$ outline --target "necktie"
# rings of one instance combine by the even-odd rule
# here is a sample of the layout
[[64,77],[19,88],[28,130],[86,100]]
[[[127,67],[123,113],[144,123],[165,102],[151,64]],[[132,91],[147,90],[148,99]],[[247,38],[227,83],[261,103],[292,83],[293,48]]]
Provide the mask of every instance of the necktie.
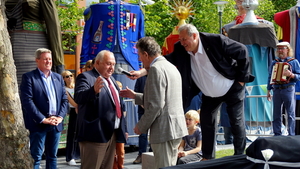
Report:
[[116,114],[119,119],[121,116],[121,110],[119,102],[117,96],[116,92],[114,88],[110,82],[109,79],[106,79],[108,83],[109,88],[111,92],[113,99],[115,103],[116,109]]

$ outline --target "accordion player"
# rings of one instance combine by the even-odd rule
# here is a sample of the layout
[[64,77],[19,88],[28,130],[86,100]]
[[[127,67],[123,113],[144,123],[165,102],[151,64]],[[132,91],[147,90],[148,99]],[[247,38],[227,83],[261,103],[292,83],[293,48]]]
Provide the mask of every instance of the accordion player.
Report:
[[291,65],[289,63],[285,62],[276,62],[273,67],[271,76],[271,80],[270,84],[284,84],[289,83],[290,77],[286,76],[283,75],[285,70],[290,70],[291,72]]

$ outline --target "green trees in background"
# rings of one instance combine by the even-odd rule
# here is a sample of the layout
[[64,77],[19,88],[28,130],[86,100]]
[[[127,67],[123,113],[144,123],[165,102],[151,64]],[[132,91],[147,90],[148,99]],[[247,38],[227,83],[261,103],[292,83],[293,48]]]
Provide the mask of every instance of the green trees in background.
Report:
[[66,51],[74,51],[74,46],[76,45],[74,37],[79,33],[83,31],[83,28],[78,25],[79,21],[79,20],[84,18],[83,13],[85,8],[79,8],[78,3],[79,0],[59,0],[55,1],[56,5],[57,5],[58,15],[60,19],[60,24],[63,35],[62,43],[63,45],[63,49]]
[[[165,37],[169,35],[174,27],[178,24],[178,20],[170,14],[170,7],[166,5],[168,2],[168,0],[153,0],[157,3],[145,6],[145,22],[146,35],[155,37],[161,46],[162,45]],[[195,25],[198,29],[198,30],[202,32],[219,33],[219,16],[217,10],[217,6],[213,3],[218,0],[193,0],[194,2],[195,13],[194,18],[189,18],[186,23],[191,23]],[[257,10],[255,10],[255,14],[265,19],[274,23],[273,19],[275,13],[286,10],[296,5],[296,0],[259,0],[259,6]],[[235,0],[227,0],[228,2],[225,7],[222,17],[222,26],[230,22],[234,19],[237,14],[236,8],[234,10]],[[278,25],[274,24],[276,28]]]
[[[169,0],[153,0],[157,3],[145,6],[146,35],[155,37],[161,46],[164,42],[164,38],[168,36],[171,32],[173,28],[177,25],[178,21],[175,17],[171,15],[170,11],[170,7],[166,5]],[[194,0],[194,5],[195,13],[194,18],[189,18],[186,23],[191,23],[195,25],[201,33],[202,32],[219,33],[219,15],[217,10],[217,6],[213,3],[217,0]],[[276,12],[282,11],[288,9],[296,4],[296,0],[260,0],[259,2],[260,4],[257,10],[255,10],[255,14],[269,21],[273,21],[273,17]],[[225,7],[222,17],[222,26],[234,20],[238,10],[234,9],[235,1],[233,0],[227,0],[228,2]],[[276,4],[281,4],[283,1],[284,5],[279,6]]]
[[282,11],[287,10],[296,5],[297,1],[298,0],[272,0],[272,2],[274,6],[274,10],[278,12]]
[[[145,13],[145,31],[147,36],[151,36],[155,37],[159,44],[162,45],[166,37],[171,33],[173,29],[178,23],[177,17],[172,16],[171,9],[167,4],[172,0],[153,0],[156,4],[143,6],[143,9]],[[194,24],[200,32],[219,33],[219,16],[217,10],[217,6],[213,3],[218,0],[193,0],[194,4],[195,15],[192,16],[195,18],[188,18],[186,22]],[[259,0],[259,6],[257,10],[255,10],[255,14],[265,19],[274,23],[273,17],[275,13],[289,9],[293,6],[295,6],[297,1],[295,0]],[[74,30],[72,29],[68,29],[68,27],[72,27],[77,22],[73,21],[78,18],[82,18],[82,9],[78,10],[76,6],[78,0],[68,0],[68,8],[59,8],[59,17],[61,18],[62,30]],[[230,22],[234,19],[237,14],[236,8],[234,10],[235,0],[225,0],[229,2],[225,6],[222,18],[222,26]],[[137,4],[141,0],[129,0],[129,2]],[[64,11],[68,9],[68,12]],[[274,24],[276,28],[278,26]]]

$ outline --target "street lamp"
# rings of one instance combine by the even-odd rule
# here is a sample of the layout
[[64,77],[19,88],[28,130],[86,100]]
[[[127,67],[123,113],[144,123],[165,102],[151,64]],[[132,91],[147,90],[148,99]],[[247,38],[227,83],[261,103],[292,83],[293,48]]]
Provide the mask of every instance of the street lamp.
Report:
[[219,22],[220,30],[220,34],[222,34],[222,15],[224,8],[225,4],[229,2],[225,1],[217,1],[213,3],[217,5],[217,9],[219,14]]

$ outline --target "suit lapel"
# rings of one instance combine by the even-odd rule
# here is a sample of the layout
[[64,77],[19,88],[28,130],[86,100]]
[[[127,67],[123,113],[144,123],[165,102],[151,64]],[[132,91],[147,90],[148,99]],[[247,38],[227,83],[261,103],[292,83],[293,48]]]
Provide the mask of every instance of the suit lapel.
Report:
[[34,82],[37,83],[38,86],[36,87],[40,88],[45,95],[47,97],[48,97],[46,89],[43,81],[39,70],[37,68],[34,73],[35,75],[35,79],[38,79]]
[[210,44],[207,40],[205,35],[199,33],[199,38],[200,36],[199,40],[201,41],[203,48],[203,49],[206,53],[206,54],[209,58],[210,52],[210,48],[209,44]]
[[58,87],[60,84],[59,80],[52,71],[51,75],[53,86],[55,94],[56,100],[57,102],[58,100],[58,93],[60,93],[60,89],[62,89]]

